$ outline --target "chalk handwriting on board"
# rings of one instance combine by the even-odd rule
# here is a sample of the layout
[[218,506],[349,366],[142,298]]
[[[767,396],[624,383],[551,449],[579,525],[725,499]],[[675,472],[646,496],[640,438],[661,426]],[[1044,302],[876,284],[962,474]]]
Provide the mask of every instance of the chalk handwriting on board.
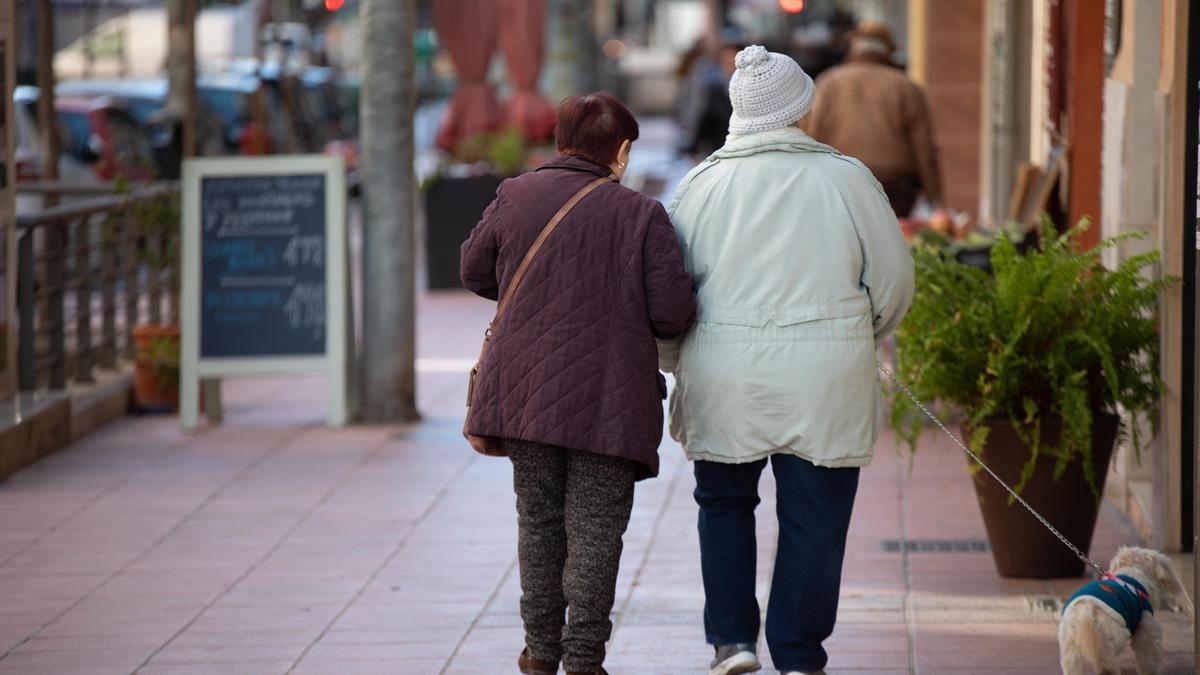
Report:
[[229,272],[252,273],[257,270],[270,270],[275,268],[277,264],[275,248],[264,246],[251,239],[222,239],[208,244],[204,250],[204,257],[211,261],[222,261]]
[[314,338],[323,334],[325,322],[325,288],[323,283],[300,283],[295,285],[284,307],[284,311],[292,328],[312,329]]
[[317,235],[293,236],[283,252],[283,259],[290,267],[305,266],[310,265],[319,267],[324,265],[324,237]]
[[207,357],[226,357],[321,354],[325,350],[326,292],[326,213],[325,176],[317,174],[272,176],[205,176],[201,182],[201,270],[202,300],[201,355]]
[[323,185],[323,176],[275,176],[271,177],[247,177],[235,182],[206,181],[203,188],[205,209],[204,226],[207,233],[216,230],[218,236],[228,237],[284,235],[295,234],[298,230],[294,224],[296,212],[312,209]]

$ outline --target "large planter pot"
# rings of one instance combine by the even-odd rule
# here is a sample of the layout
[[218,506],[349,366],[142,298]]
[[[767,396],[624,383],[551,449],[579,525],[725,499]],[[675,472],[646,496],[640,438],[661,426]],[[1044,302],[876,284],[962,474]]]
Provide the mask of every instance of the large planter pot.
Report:
[[155,343],[161,340],[171,341],[175,344],[177,353],[180,331],[179,326],[169,325],[137,325],[132,331],[137,350],[134,374],[134,398],[136,407],[143,412],[171,412],[177,410],[179,402],[179,394],[178,381],[165,381],[159,375],[159,369],[151,358]]
[[459,273],[460,248],[480,219],[485,209],[495,197],[502,178],[494,175],[485,175],[460,178],[439,176],[425,192],[426,240],[426,257],[428,284],[431,289],[461,288]]
[[[1082,576],[1085,566],[1072,552],[1018,503],[1009,504],[1009,495],[992,477],[981,471],[974,475],[974,484],[998,571],[1001,576],[1025,578],[1065,578]],[[1034,473],[1020,495],[1078,548],[1087,552],[1091,544],[1100,504],[1088,485],[1081,461],[1073,461],[1058,480],[1054,480],[1054,459],[1043,455],[1037,462]],[[1031,454],[1007,420],[993,420],[986,423],[990,430],[982,458],[999,477],[1013,487],[1019,482],[1022,469]],[[1096,484],[1101,495],[1119,427],[1117,416],[1097,414],[1094,418],[1092,448]],[[1060,424],[1043,422],[1043,443],[1056,444],[1060,431]],[[964,427],[964,437],[970,437]]]

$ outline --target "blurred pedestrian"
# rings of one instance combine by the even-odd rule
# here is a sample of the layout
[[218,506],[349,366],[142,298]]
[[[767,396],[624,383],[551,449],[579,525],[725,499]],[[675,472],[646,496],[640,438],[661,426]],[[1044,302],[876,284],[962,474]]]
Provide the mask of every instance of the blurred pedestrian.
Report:
[[[818,78],[824,71],[841,63],[846,57],[848,50],[848,35],[857,25],[852,13],[842,9],[835,9],[825,18],[808,17],[792,31],[791,47],[793,56],[805,71],[813,78]],[[804,17],[806,12],[792,17]]]
[[634,117],[618,99],[603,93],[567,98],[558,108],[556,138],[560,155],[530,173],[505,181],[462,249],[461,276],[465,288],[494,301],[506,291],[546,225],[565,204],[592,183],[598,183],[545,239],[499,323],[494,326],[479,374],[467,424],[470,434],[501,439],[512,464],[518,515],[518,551],[526,645],[518,660],[521,673],[554,674],[560,661],[568,673],[602,673],[624,531],[629,521],[635,481],[657,475],[666,383],[658,371],[655,338],[678,338],[691,324],[695,309],[692,280],[683,267],[680,246],[662,204],[618,184],[640,130]]
[[691,126],[694,122],[694,108],[698,105],[697,100],[704,92],[704,88],[701,84],[704,74],[712,70],[715,64],[711,42],[708,35],[702,35],[696,39],[690,48],[680,56],[675,72],[677,93],[673,106],[672,116],[678,127],[681,138],[690,138],[692,131]]
[[735,70],[734,60],[737,52],[745,46],[727,35],[727,40],[718,47],[715,61],[710,58],[696,58],[682,89],[680,119],[682,143],[680,149],[683,153],[701,158],[706,157],[724,143],[732,110],[728,90],[729,80]]
[[825,72],[816,80],[816,97],[806,127],[813,138],[863,162],[881,183],[897,216],[907,217],[922,192],[933,208],[941,207],[943,197],[940,172],[929,105],[925,93],[892,60],[895,44],[886,25],[876,21],[863,21],[850,35],[850,51],[844,63]]
[[706,640],[716,648],[710,675],[750,672],[760,667],[756,652],[760,623],[756,589],[755,511],[760,475],[769,460],[776,479],[779,537],[766,621],[766,640],[776,667],[785,674],[820,672],[828,660],[822,643],[834,630],[847,532],[861,468],[870,462],[881,419],[875,350],[906,314],[913,290],[913,263],[895,217],[872,175],[861,163],[813,140],[796,125],[810,111],[814,83],[791,58],[753,45],[736,55],[737,70],[729,86],[733,109],[728,142],[685,177],[669,210],[697,286],[698,322],[682,341],[661,342],[661,366],[677,378],[670,404],[670,430],[694,462],[705,607]]

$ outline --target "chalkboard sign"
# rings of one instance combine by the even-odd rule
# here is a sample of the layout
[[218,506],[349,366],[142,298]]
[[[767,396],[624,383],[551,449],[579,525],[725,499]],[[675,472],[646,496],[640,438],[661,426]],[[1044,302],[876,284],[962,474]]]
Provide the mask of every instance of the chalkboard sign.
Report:
[[345,172],[341,158],[321,156],[278,156],[255,158],[204,158],[185,161],[183,176],[183,254],[181,376],[181,425],[189,431],[198,425],[200,384],[205,381],[205,410],[211,421],[220,419],[219,380],[227,377],[325,373],[329,383],[329,424],[338,426],[346,421],[346,383],[348,362],[348,298],[346,269]]
[[201,178],[202,268],[201,329],[201,357],[323,354],[325,350],[325,182],[323,174],[308,175],[245,177],[212,176]]

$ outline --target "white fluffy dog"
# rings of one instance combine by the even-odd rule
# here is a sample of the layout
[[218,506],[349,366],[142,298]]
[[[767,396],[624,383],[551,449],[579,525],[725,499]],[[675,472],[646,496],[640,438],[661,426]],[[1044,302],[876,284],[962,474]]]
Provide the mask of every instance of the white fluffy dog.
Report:
[[1110,577],[1086,585],[1067,602],[1059,628],[1058,637],[1062,668],[1066,675],[1083,674],[1087,665],[1103,675],[1120,673],[1119,656],[1127,644],[1132,643],[1139,674],[1161,673],[1162,645],[1162,630],[1154,615],[1155,610],[1173,606],[1184,612],[1190,621],[1194,621],[1194,607],[1169,559],[1161,553],[1144,548],[1121,547],[1109,564]]

